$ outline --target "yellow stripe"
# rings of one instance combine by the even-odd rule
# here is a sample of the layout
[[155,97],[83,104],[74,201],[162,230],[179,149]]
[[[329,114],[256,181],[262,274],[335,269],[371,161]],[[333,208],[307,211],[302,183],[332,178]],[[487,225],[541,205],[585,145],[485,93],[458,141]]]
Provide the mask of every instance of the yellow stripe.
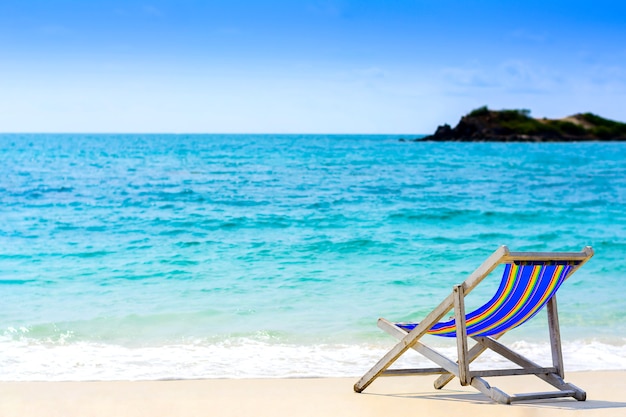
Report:
[[[467,321],[466,326],[472,325],[481,321],[485,318],[490,316],[501,307],[504,302],[508,297],[515,287],[515,285],[520,281],[515,279],[520,268],[517,264],[512,264],[507,277],[507,281],[505,285],[505,289],[495,303],[487,310],[480,315],[473,318]],[[450,331],[454,331],[456,327],[455,323],[439,329],[435,331],[430,331],[427,333],[434,335],[446,333]]]
[[536,286],[537,280],[542,269],[542,265],[535,265],[532,270],[531,275],[523,294],[517,302],[513,309],[508,312],[503,318],[499,320],[495,323],[487,327],[480,330],[480,333],[484,333],[490,330],[499,326],[517,313],[523,306],[527,301]]
[[549,285],[546,291],[540,300],[535,307],[513,326],[514,327],[521,323],[525,321],[531,316],[546,302],[548,297],[553,293],[555,288],[558,283],[560,277],[565,266],[563,265],[558,265],[555,269],[553,274]]
[[[495,323],[472,334],[487,332],[501,325],[516,315],[528,301],[528,300],[538,288],[537,284],[540,276],[547,270],[543,265],[534,265],[529,279],[522,295],[511,311]],[[512,264],[506,279],[505,289],[495,303],[487,310],[480,315],[473,318],[466,323],[468,327],[476,324],[488,318],[498,311],[519,282],[517,275],[521,273],[519,265]],[[549,285],[539,301],[532,310],[514,324],[508,327],[513,328],[524,322],[534,315],[553,293],[566,266],[564,265],[557,265],[552,274]],[[454,322],[452,324],[438,330],[427,332],[433,335],[444,334],[455,330],[456,326]]]

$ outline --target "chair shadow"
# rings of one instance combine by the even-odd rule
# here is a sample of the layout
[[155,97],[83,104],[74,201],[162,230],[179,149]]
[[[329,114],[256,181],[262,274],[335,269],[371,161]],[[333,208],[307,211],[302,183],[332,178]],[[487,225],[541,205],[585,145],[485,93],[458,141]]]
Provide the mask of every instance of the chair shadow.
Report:
[[[514,402],[511,406],[519,407],[520,406],[531,408],[572,410],[597,409],[613,409],[626,408],[626,402],[609,401],[588,399],[585,401],[578,401],[572,398],[556,398],[554,399],[532,400]],[[497,403],[480,393],[474,393],[463,391],[447,391],[435,394],[425,393],[384,394],[380,393],[363,393],[366,395],[374,395],[390,397],[457,402],[461,402],[474,404],[493,405],[505,405]]]

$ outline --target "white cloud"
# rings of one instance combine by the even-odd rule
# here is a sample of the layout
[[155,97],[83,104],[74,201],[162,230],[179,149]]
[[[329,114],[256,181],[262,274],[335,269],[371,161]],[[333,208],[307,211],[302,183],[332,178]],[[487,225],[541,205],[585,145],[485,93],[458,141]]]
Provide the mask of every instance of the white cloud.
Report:
[[306,6],[307,10],[313,14],[328,17],[336,18],[340,17],[344,14],[346,5],[344,1],[332,0],[318,0],[314,1],[309,1]]
[[143,13],[149,15],[158,17],[162,17],[164,14],[161,10],[156,7],[152,5],[144,5],[142,9]]
[[543,31],[541,32],[533,32],[523,29],[518,29],[513,31],[508,35],[512,38],[533,43],[543,43],[547,41],[548,37],[547,33]]
[[447,94],[460,95],[477,94],[489,92],[498,92],[544,94],[562,87],[564,78],[559,72],[532,62],[521,60],[507,60],[495,65],[488,65],[476,63],[472,63],[464,67],[446,67],[441,70],[439,82]]
[[484,70],[474,65],[467,67],[448,67],[441,70],[444,82],[456,87],[469,88],[477,87],[478,88],[493,87],[493,79],[490,78],[488,73]]
[[356,70],[356,73],[369,78],[376,78],[378,79],[385,78],[386,74],[386,71],[381,68],[377,67],[371,67],[367,68]]
[[542,94],[548,93],[560,87],[560,75],[543,66],[520,60],[513,60],[504,62],[496,69],[495,78],[498,80],[500,87],[511,93]]
[[48,24],[50,25],[41,26],[40,31],[46,35],[56,36],[63,35],[67,35],[72,33],[72,30],[71,30],[66,26],[61,25],[57,24]]

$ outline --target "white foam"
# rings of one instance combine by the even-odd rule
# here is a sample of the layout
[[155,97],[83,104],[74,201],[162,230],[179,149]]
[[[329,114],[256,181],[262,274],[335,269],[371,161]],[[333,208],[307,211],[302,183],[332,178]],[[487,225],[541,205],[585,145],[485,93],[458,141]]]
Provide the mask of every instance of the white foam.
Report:
[[[9,381],[32,380],[56,381],[67,380],[145,380],[164,379],[317,377],[360,376],[382,356],[391,345],[340,345],[336,344],[302,345],[269,343],[264,341],[244,339],[230,340],[219,343],[196,343],[162,346],[132,348],[116,345],[90,343],[52,344],[34,343],[30,340],[0,340],[0,380]],[[578,341],[564,344],[563,349],[566,370],[603,370],[626,369],[626,339],[619,344],[613,345],[595,341]],[[544,365],[551,364],[549,345],[517,342],[510,345],[513,349]],[[476,368],[490,368],[508,366],[509,362],[494,354],[488,354],[476,364]],[[407,354],[398,362],[397,366],[434,366],[417,354]],[[453,356],[456,348],[450,346],[441,348],[448,355]]]

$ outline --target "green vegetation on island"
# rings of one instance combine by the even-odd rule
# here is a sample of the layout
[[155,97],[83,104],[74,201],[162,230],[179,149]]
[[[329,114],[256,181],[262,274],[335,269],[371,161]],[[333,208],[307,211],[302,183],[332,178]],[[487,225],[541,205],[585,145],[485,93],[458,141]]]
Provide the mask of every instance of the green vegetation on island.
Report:
[[544,142],[553,141],[622,141],[626,140],[626,124],[601,117],[592,113],[581,113],[560,119],[534,118],[530,116],[530,110],[524,109],[502,110],[498,111],[490,110],[487,105],[473,110],[461,119],[455,129],[446,124],[438,127],[436,133],[419,140],[438,141],[508,141]]

